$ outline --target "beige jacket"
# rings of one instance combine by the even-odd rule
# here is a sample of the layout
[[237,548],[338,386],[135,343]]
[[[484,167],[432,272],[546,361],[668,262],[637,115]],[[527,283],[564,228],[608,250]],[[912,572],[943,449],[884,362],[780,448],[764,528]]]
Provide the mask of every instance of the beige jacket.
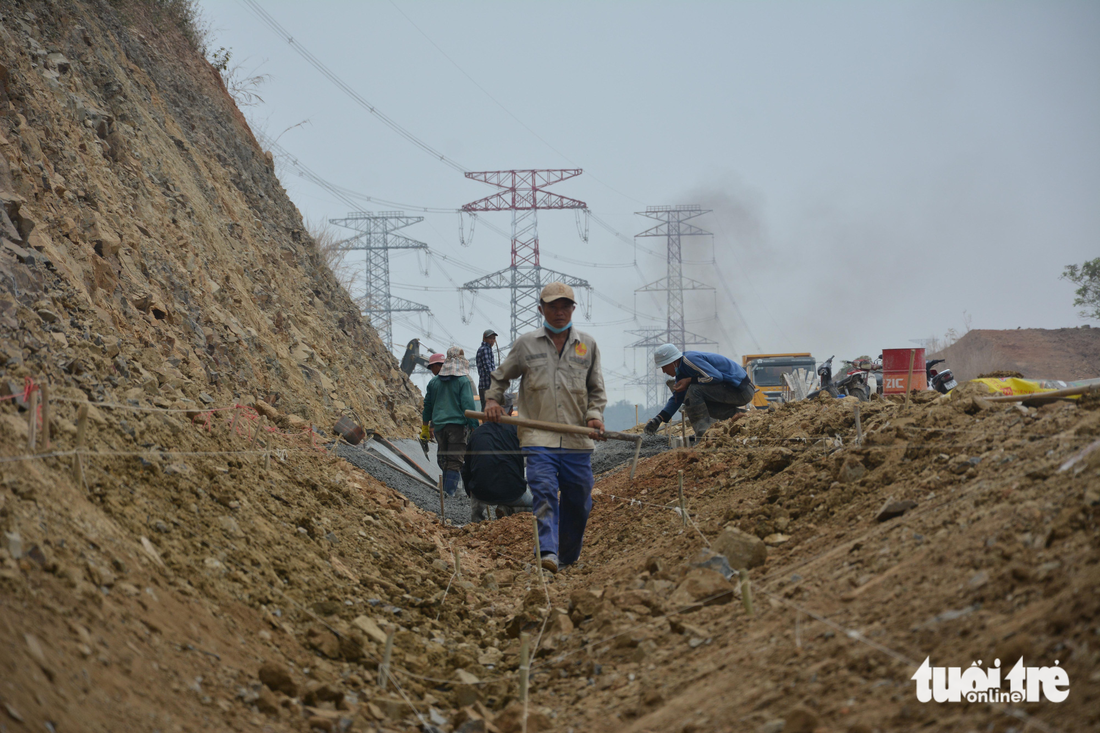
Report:
[[[574,328],[570,332],[560,358],[547,330],[541,328],[518,337],[501,365],[491,373],[491,385],[485,396],[502,404],[505,392],[511,380],[521,377],[517,403],[518,416],[530,419],[584,426],[591,419],[602,420],[607,400],[601,369],[599,351],[595,341],[591,336]],[[586,436],[562,434],[522,427],[518,430],[521,447],[547,447],[586,450],[593,450],[594,442]]]

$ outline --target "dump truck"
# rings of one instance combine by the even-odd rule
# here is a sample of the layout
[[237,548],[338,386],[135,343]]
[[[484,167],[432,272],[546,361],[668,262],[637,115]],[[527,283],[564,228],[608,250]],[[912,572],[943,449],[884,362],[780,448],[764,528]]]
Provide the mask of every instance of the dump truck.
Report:
[[801,368],[813,373],[816,367],[815,358],[809,353],[786,353],[782,354],[763,354],[743,355],[742,364],[757,389],[752,404],[758,408],[766,407],[771,403],[780,403],[786,384],[782,375]]

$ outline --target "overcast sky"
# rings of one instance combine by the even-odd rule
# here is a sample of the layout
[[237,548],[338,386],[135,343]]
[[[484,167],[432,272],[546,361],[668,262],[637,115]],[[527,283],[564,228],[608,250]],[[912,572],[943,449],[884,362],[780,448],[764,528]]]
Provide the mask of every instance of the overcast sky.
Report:
[[[732,357],[757,351],[810,351],[817,357],[854,358],[955,329],[1055,328],[1079,325],[1071,284],[1058,278],[1065,265],[1100,256],[1100,2],[758,2],[301,2],[258,0],[264,9],[362,98],[465,170],[582,167],[584,173],[551,189],[586,202],[594,214],[629,239],[653,222],[635,214],[650,205],[700,204],[714,212],[693,221],[714,234],[685,245],[685,274],[716,289],[687,295],[689,329],[719,342],[718,350]],[[494,192],[410,143],[344,94],[239,1],[202,0],[215,48],[228,47],[240,75],[265,74],[261,104],[244,109],[255,128],[333,184],[389,201],[367,209],[456,208]],[[544,266],[590,280],[596,292],[590,322],[576,321],[600,343],[611,400],[639,398],[622,376],[649,368],[642,355],[625,348],[634,338],[626,330],[664,325],[664,300],[633,290],[666,274],[664,259],[634,248],[592,220],[586,244],[570,211],[546,211],[538,217]],[[481,294],[468,324],[454,286],[509,265],[510,213],[483,214],[469,247],[460,247],[458,213],[423,213],[425,221],[402,231],[453,261],[433,257],[426,278],[415,254],[401,254],[390,262],[394,295],[431,306],[435,318],[404,317],[394,322],[396,343],[418,336],[441,351],[455,337],[471,357],[486,326],[508,333],[507,291]],[[280,177],[304,216],[315,223],[344,215],[350,207],[283,164]],[[640,245],[661,255],[663,239],[638,239]]]

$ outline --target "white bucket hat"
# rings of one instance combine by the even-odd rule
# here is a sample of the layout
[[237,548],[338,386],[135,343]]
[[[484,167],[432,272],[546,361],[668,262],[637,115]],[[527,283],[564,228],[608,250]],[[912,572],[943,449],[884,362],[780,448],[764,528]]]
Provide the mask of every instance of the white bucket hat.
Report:
[[682,357],[682,353],[677,347],[672,344],[663,344],[654,351],[654,361],[657,368],[659,369],[674,362]]

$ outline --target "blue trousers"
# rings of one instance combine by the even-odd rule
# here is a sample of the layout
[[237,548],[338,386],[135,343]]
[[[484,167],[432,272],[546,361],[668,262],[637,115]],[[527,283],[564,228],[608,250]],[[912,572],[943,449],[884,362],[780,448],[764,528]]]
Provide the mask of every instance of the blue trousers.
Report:
[[562,566],[576,562],[580,555],[585,528],[592,506],[592,492],[594,480],[591,464],[591,451],[536,447],[522,449],[526,459],[527,480],[533,499],[533,510],[537,517],[540,548],[543,553],[556,553]]

